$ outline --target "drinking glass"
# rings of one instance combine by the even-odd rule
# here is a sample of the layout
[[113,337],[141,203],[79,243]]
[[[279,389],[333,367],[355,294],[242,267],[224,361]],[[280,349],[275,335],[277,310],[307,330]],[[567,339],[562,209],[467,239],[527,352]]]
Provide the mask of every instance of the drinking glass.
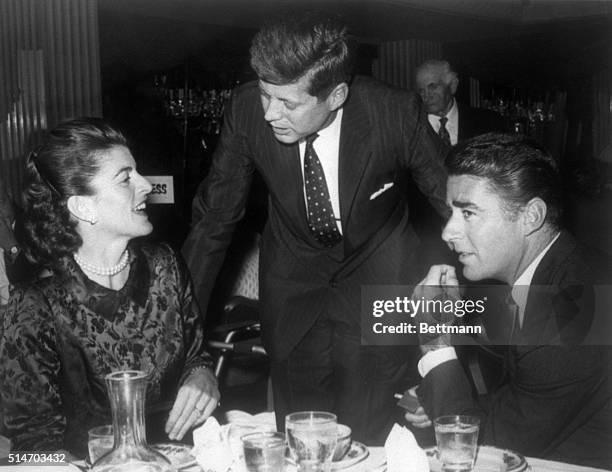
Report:
[[286,445],[284,433],[274,432],[256,432],[241,437],[244,453],[246,467],[248,472],[283,472],[284,466]]
[[476,417],[464,415],[452,415],[439,417],[434,420],[434,427],[439,458],[442,464],[442,471],[465,472],[472,472],[475,461],[480,420]]
[[91,428],[88,432],[88,443],[89,459],[92,464],[105,454],[113,449],[114,441],[113,430],[112,425],[104,425]]
[[304,411],[288,414],[285,420],[286,434],[290,452],[298,467],[299,472],[316,472],[329,471],[333,454],[336,446],[337,436],[337,420],[336,415],[327,412],[313,411]]

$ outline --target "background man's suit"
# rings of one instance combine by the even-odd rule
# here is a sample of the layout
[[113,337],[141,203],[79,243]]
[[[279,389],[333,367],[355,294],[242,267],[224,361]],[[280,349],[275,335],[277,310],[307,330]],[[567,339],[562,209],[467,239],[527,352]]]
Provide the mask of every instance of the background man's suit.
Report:
[[[435,207],[441,212],[445,211],[444,199],[446,175],[439,154],[443,150],[426,130],[426,121],[417,96],[366,78],[357,78],[350,86],[349,98],[344,105],[340,136],[339,167],[339,191],[343,241],[337,246],[328,250],[319,244],[308,229],[298,144],[285,145],[276,140],[264,119],[257,83],[250,83],[236,90],[225,113],[224,127],[209,176],[203,182],[194,200],[193,226],[183,250],[193,275],[197,295],[202,307],[206,307],[211,289],[235,225],[242,216],[253,172],[259,171],[269,190],[269,218],[262,237],[260,260],[260,292],[263,342],[272,362],[276,406],[282,410],[286,394],[275,375],[275,366],[284,363],[322,315],[342,324],[358,345],[360,334],[360,289],[362,284],[387,284],[414,283],[421,274],[417,274],[413,263],[419,242],[409,223],[405,184],[406,175],[409,171],[422,192],[430,196]],[[408,361],[404,348],[395,353],[392,349],[379,348],[363,360],[371,363],[380,360],[380,367],[364,365],[362,371],[383,377],[385,361],[404,364]],[[388,398],[375,398],[371,413],[376,416],[377,404],[393,405],[393,389],[400,388],[400,379],[386,378],[372,382],[372,375],[363,374],[366,378],[354,380],[359,394],[363,396],[369,387],[380,388],[380,383],[388,383]],[[366,425],[369,416],[368,405],[328,405],[335,410],[351,409],[342,414]]]
[[[419,395],[430,418],[444,414],[482,413],[481,406],[487,418],[482,425],[484,443],[516,450],[526,455],[551,458],[607,468],[612,467],[612,375],[611,350],[609,346],[576,346],[582,340],[592,320],[592,284],[609,279],[609,266],[593,259],[568,233],[562,232],[538,266],[530,287],[545,286],[547,291],[529,291],[523,324],[517,342],[531,345],[504,346],[504,378],[483,405],[475,404],[467,377],[456,360],[441,364],[430,371],[422,381]],[[563,346],[545,345],[558,338],[560,333]]]

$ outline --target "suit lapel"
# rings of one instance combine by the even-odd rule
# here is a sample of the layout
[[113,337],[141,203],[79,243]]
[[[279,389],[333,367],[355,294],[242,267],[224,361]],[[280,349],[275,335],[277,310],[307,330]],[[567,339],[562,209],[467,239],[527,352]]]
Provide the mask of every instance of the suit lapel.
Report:
[[369,141],[371,126],[367,113],[360,101],[360,97],[351,95],[344,108],[341,126],[339,154],[339,186],[340,208],[343,229],[346,228],[355,199],[358,187],[368,163],[371,152]]
[[[568,232],[562,231],[558,238],[540,262],[533,275],[525,309],[522,331],[529,338],[532,343],[545,341],[549,342],[553,340],[551,336],[558,334],[558,320],[551,313],[555,296],[558,289],[554,276],[555,271],[564,264],[571,252],[575,250],[576,244]],[[534,335],[538,335],[540,337],[535,340]]]

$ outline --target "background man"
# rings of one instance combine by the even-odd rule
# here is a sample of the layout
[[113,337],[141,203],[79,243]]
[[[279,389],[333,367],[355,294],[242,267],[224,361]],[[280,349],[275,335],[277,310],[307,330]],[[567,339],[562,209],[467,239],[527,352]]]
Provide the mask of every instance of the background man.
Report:
[[260,299],[263,343],[270,357],[277,423],[282,428],[286,412],[307,409],[330,410],[353,428],[353,437],[369,444],[381,444],[397,413],[389,402],[395,392],[404,390],[409,363],[405,349],[363,347],[360,341],[360,287],[364,284],[394,284],[415,282],[414,260],[418,242],[409,222],[404,179],[410,171],[422,192],[428,195],[439,212],[444,212],[444,172],[440,155],[442,148],[428,132],[419,97],[366,78],[351,78],[353,54],[346,28],[328,18],[307,15],[271,24],[256,35],[251,46],[251,64],[260,79],[235,90],[225,113],[224,126],[210,172],[194,198],[192,230],[182,248],[191,269],[201,307],[206,308],[209,294],[237,222],[242,217],[253,173],[258,170],[269,189],[269,217],[262,236],[260,259]]
[[487,132],[504,131],[505,125],[502,117],[493,111],[472,107],[458,103],[455,98],[459,82],[457,74],[452,69],[448,61],[440,60],[428,60],[419,66],[416,73],[416,84],[417,90],[423,101],[428,115],[428,120],[435,133],[448,145],[455,145],[458,141],[473,137]]
[[[488,132],[505,130],[504,119],[498,114],[489,110],[474,108],[459,103],[455,98],[459,82],[457,73],[453,71],[449,62],[442,60],[429,60],[418,66],[416,74],[416,89],[423,101],[427,114],[427,118],[432,130],[446,146],[456,145],[458,141]],[[441,242],[438,236],[441,228],[444,223],[435,213],[427,201],[418,193],[412,192],[410,196],[412,204],[413,221],[417,234],[424,243],[421,253],[421,266],[426,270],[430,265],[424,266],[424,261],[434,260],[440,263],[451,263],[452,256]]]
[[[512,286],[512,296],[517,307],[504,351],[504,380],[489,396],[486,404],[478,404],[472,396],[471,387],[452,347],[426,347],[418,368],[423,377],[418,396],[425,409],[405,417],[416,426],[429,426],[430,419],[445,414],[473,413],[483,416],[481,439],[487,444],[513,449],[525,454],[608,468],[612,466],[612,457],[609,446],[612,440],[612,372],[609,346],[580,345],[589,331],[593,318],[593,289],[596,283],[610,280],[610,263],[579,245],[561,226],[561,198],[559,173],[553,159],[538,146],[522,137],[491,133],[466,141],[453,148],[447,158],[447,203],[453,212],[441,236],[459,256],[467,280],[495,279]],[[453,266],[433,266],[423,284],[440,285],[443,273],[447,283],[457,284]],[[485,317],[500,316],[489,308]]]

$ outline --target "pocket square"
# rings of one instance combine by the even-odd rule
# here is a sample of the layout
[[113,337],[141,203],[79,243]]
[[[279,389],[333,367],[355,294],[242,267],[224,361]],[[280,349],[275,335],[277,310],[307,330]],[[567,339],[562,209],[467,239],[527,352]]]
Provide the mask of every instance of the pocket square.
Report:
[[386,183],[379,189],[373,193],[371,195],[369,199],[372,200],[376,198],[386,191],[390,188],[394,186],[394,182],[390,182]]

